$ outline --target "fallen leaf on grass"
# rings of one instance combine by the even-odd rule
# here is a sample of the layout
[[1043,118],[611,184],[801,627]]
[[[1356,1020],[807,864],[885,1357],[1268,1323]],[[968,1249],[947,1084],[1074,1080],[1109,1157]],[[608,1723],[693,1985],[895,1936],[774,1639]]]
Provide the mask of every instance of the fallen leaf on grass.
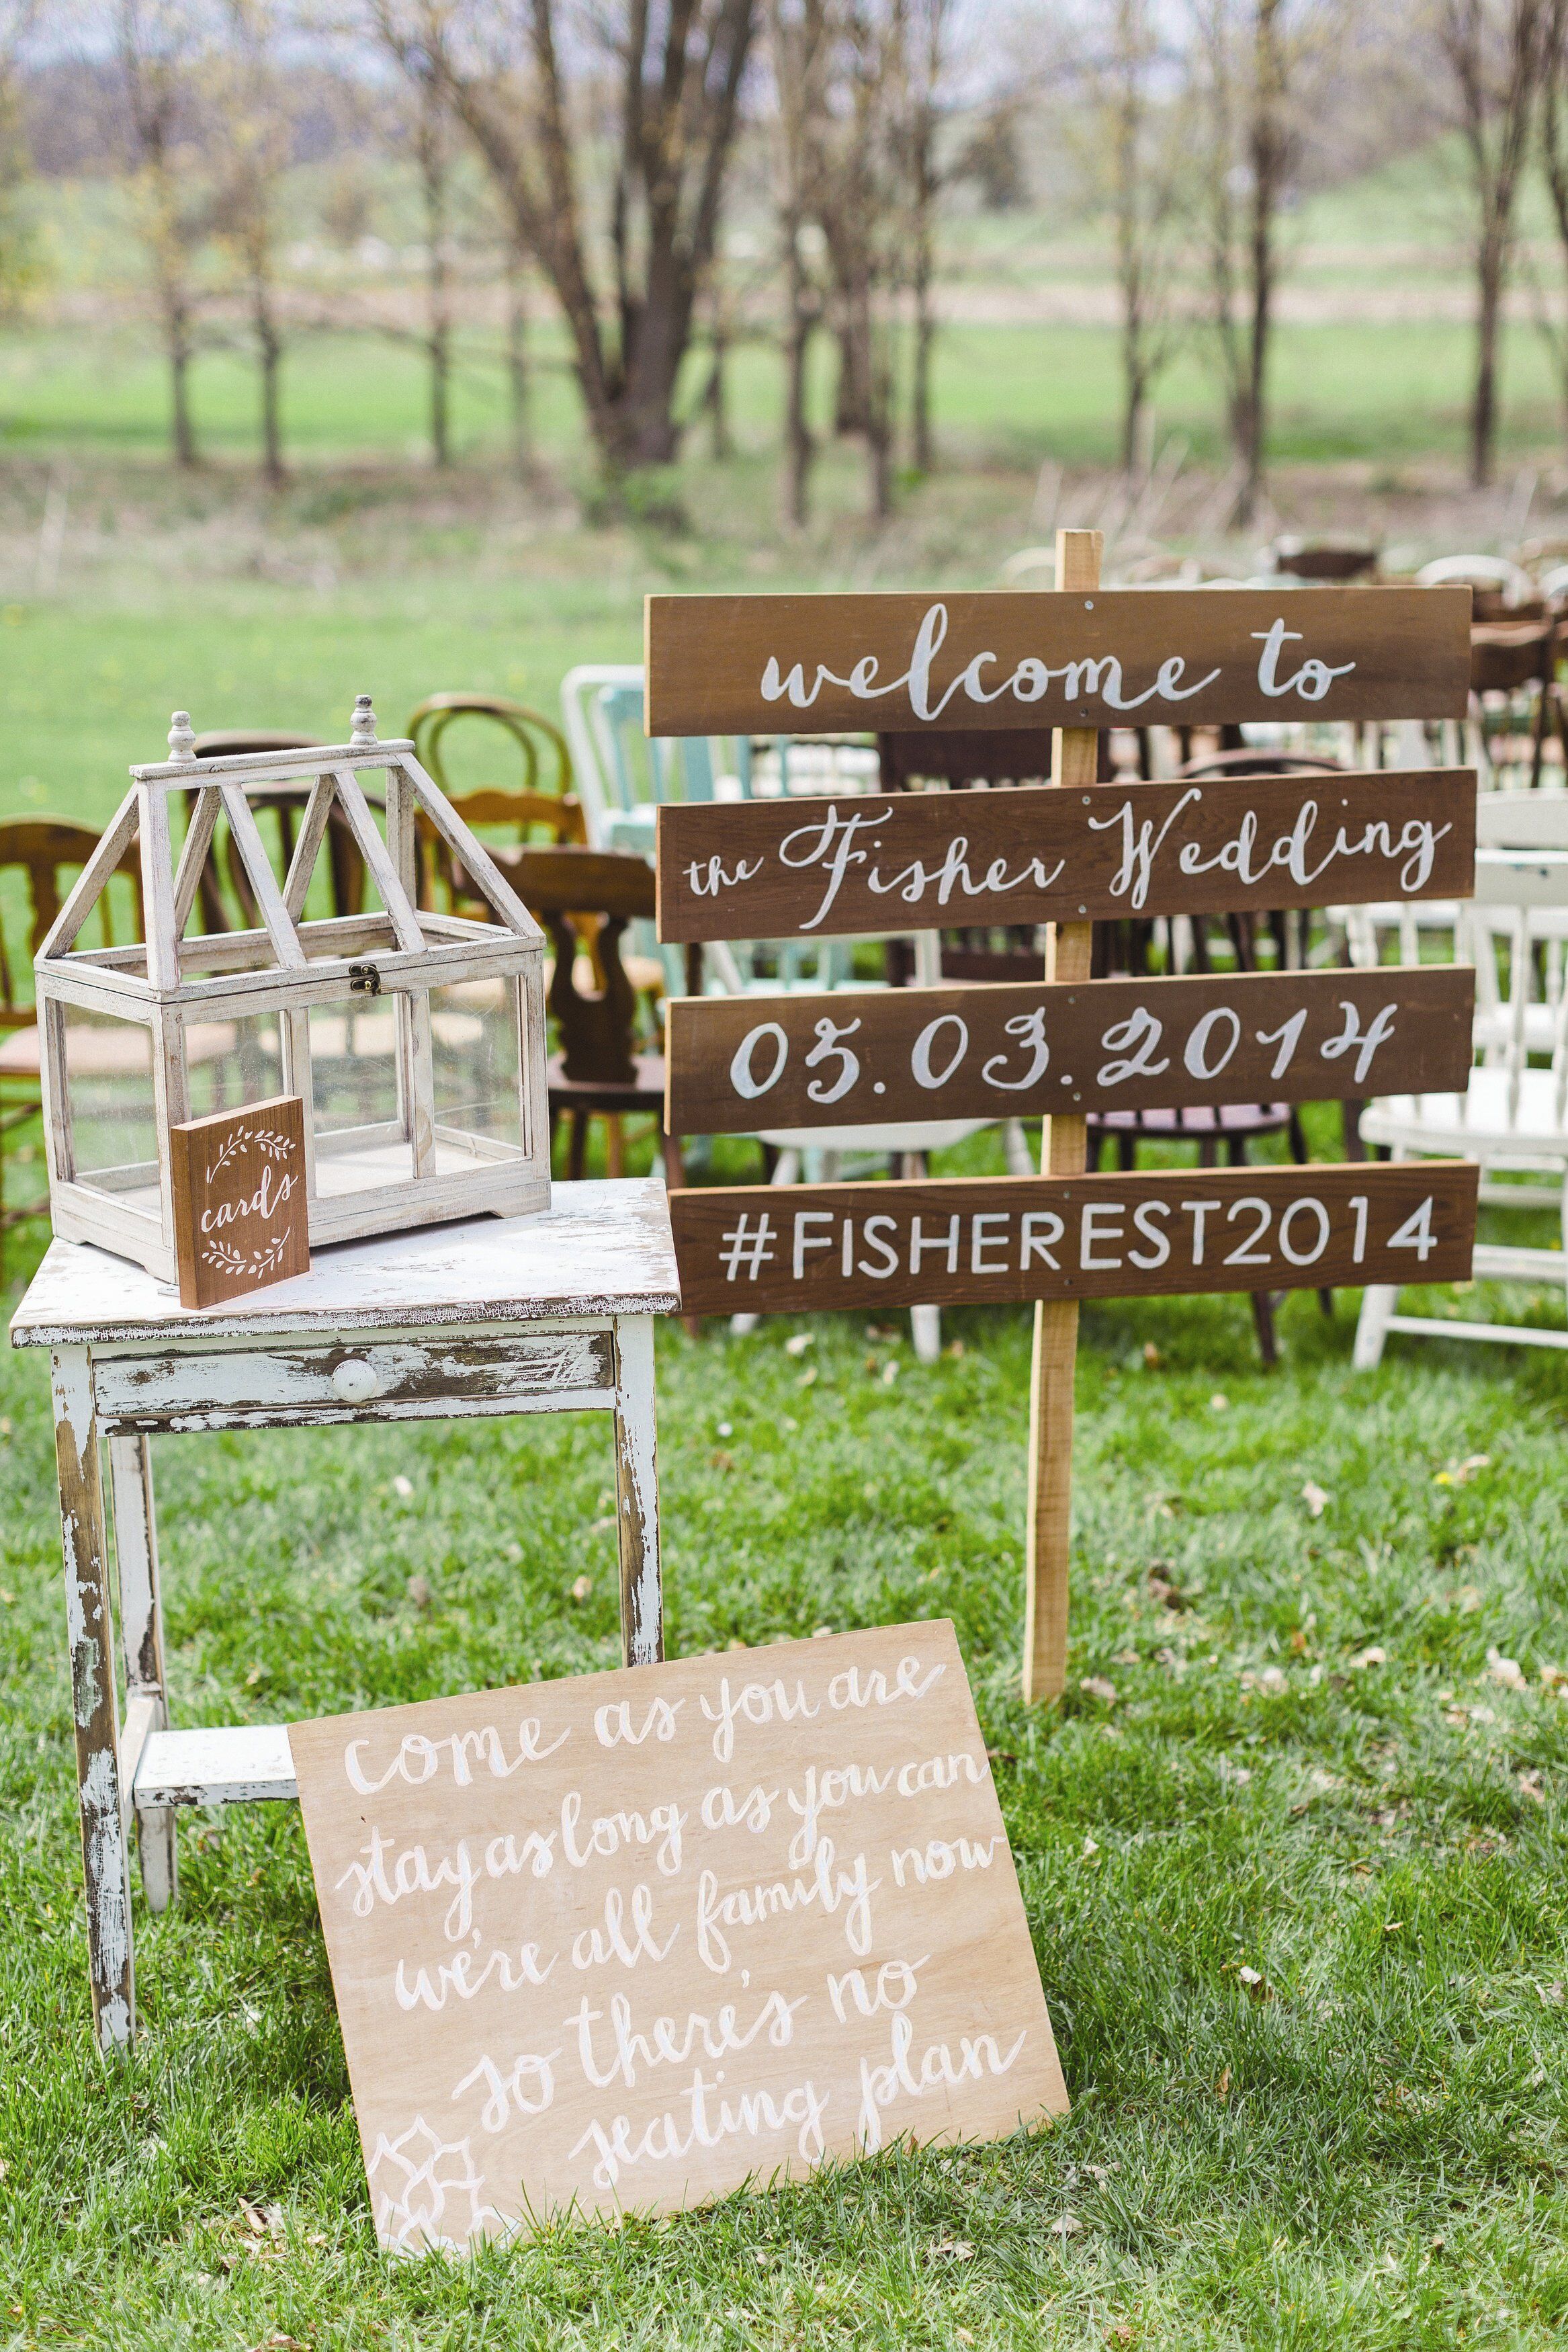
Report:
[[1273,1997],[1273,1989],[1261,1972],[1249,1966],[1244,1966],[1238,1970],[1238,1980],[1257,2000],[1265,2001]]
[[1083,1693],[1108,1705],[1115,1705],[1118,1696],[1116,1687],[1104,1677],[1090,1676],[1082,1679],[1080,1686]]
[[1064,2239],[1081,2231],[1082,2224],[1072,2213],[1069,2212],[1059,2216],[1050,2226],[1050,2232]]
[[1568,1671],[1552,1664],[1544,1664],[1539,1667],[1539,1678],[1542,1687],[1549,1690],[1568,1687]]
[[1222,1393],[1217,1392],[1211,1396],[1209,1402],[1211,1411],[1222,1412],[1228,1409],[1228,1398]]
[[809,1332],[792,1334],[783,1342],[785,1353],[792,1357],[800,1357],[809,1348],[814,1344],[814,1335]]
[[1097,1843],[1092,1836],[1086,1834],[1079,1858],[1085,1861],[1090,1860],[1098,1855],[1101,1850]]
[[1382,1646],[1373,1645],[1353,1657],[1350,1662],[1352,1669],[1356,1671],[1383,1666],[1387,1661],[1387,1654]]
[[573,1600],[580,1602],[587,1599],[591,1592],[592,1587],[591,1579],[583,1573],[575,1580],[570,1589],[570,1595]]
[[414,1491],[413,1484],[404,1474],[397,1474],[391,1482],[392,1490],[401,1499],[407,1500],[413,1497]]
[[1158,1370],[1163,1362],[1161,1352],[1154,1341],[1148,1341],[1144,1344],[1143,1352],[1143,1361],[1146,1368],[1153,1370]]
[[1140,1662],[1140,1654],[1137,1651],[1129,1649],[1119,1652],[1113,1654],[1113,1662],[1122,1665],[1137,1665]]
[[1310,1478],[1301,1490],[1301,1497],[1306,1503],[1311,1517],[1315,1519],[1321,1517],[1331,1497],[1330,1494]]
[[818,1367],[810,1366],[799,1375],[796,1384],[801,1388],[806,1388],[815,1383],[818,1378]]
[[899,1376],[899,1361],[895,1359],[890,1359],[883,1368],[881,1377],[883,1385],[892,1385]]
[[1228,2102],[1231,2083],[1231,2070],[1228,2064],[1223,2070],[1216,2087],[1215,2096],[1222,2103]]
[[933,2256],[944,2257],[958,2262],[967,2262],[974,2258],[975,2247],[971,2242],[960,2240],[944,2239],[936,2242],[930,2250]]
[[1540,1774],[1538,1770],[1520,1771],[1517,1777],[1517,1783],[1522,1795],[1539,1806],[1545,1806],[1546,1798],[1540,1785]]
[[1130,2345],[1134,2342],[1134,2332],[1132,2326],[1125,2323],[1118,2323],[1109,2327],[1106,2332],[1108,2341],[1120,2345]]
[[1535,1987],[1542,2006],[1563,2007],[1567,1997],[1563,1984],[1559,1981]]
[[409,1579],[406,1590],[409,1601],[417,1609],[423,1611],[428,1609],[432,1601],[432,1589],[426,1578],[422,1574],[416,1573]]
[[280,2334],[273,2334],[249,2348],[249,2352],[311,2352],[311,2347],[297,2337]]
[[1491,1458],[1485,1454],[1473,1454],[1456,1465],[1452,1465],[1434,1475],[1434,1484],[1449,1486],[1464,1486],[1481,1471],[1491,1467]]
[[1491,1679],[1510,1689],[1522,1690],[1527,1687],[1525,1677],[1518,1661],[1503,1655],[1494,1646],[1489,1648],[1487,1654],[1488,1671]]

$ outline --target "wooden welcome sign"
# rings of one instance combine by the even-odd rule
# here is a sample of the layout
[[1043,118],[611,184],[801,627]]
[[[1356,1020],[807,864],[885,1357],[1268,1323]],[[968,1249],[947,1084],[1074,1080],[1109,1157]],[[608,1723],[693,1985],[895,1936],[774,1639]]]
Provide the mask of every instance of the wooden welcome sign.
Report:
[[1081,1297],[1449,1279],[1469,1271],[1478,1172],[1460,1163],[1085,1176],[1086,1116],[1463,1087],[1470,1064],[1471,977],[1461,971],[1395,971],[1090,982],[1092,921],[1469,896],[1474,883],[1476,777],[1466,770],[1292,774],[1115,784],[1098,782],[1098,731],[1121,724],[1458,718],[1469,707],[1469,590],[1102,591],[1098,533],[1061,532],[1053,594],[653,597],[647,604],[647,710],[651,734],[866,729],[909,734],[1054,727],[1051,786],[660,808],[657,919],[664,940],[806,938],[1007,923],[1049,924],[1045,983],[675,1003],[667,1008],[668,1125],[677,1132],[866,1126],[925,1118],[1043,1116],[1040,1179],[688,1191],[671,1200],[685,1305],[697,1313],[1034,1299],[1024,1686],[1030,1698],[1059,1694],[1065,1679],[1073,1368]]
[[450,2249],[542,2226],[567,2210],[667,2212],[894,2142],[990,2137],[1069,2105],[990,1769],[951,1623],[932,1621],[290,1726],[289,1735],[380,2242],[392,2250]]
[[1056,592],[651,596],[645,605],[647,727],[657,737],[759,730],[810,734],[838,730],[1112,726],[1297,719],[1459,719],[1469,707],[1469,589],[1352,588],[1111,592],[1063,583]]
[[932,1118],[1002,1118],[1055,1112],[1165,1108],[1179,1095],[1183,1105],[1312,1100],[1464,1088],[1470,1066],[1475,980],[1465,967],[1103,981],[1069,988],[1026,982],[821,996],[673,999],[667,1005],[667,1132],[688,1135]]
[[826,936],[971,924],[1059,922],[1469,895],[1473,887],[1475,781],[1470,771],[1441,770],[1142,783],[1066,793],[1046,787],[769,803],[667,804],[657,812],[659,936],[673,940]]

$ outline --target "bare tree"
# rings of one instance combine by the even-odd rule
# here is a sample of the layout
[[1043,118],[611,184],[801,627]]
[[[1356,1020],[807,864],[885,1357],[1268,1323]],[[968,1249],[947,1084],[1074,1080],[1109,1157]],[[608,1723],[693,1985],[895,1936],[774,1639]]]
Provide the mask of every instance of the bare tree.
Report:
[[[1542,88],[1541,144],[1542,167],[1552,208],[1564,278],[1568,280],[1568,0],[1550,0]],[[1565,429],[1568,425],[1568,322],[1558,325],[1543,311],[1540,320],[1554,354],[1559,373]]]
[[880,519],[892,512],[898,303],[911,278],[909,0],[828,0],[821,100],[811,128],[811,175],[816,215],[826,240],[841,358],[839,427],[862,433],[867,450],[872,512]]
[[1499,405],[1499,334],[1513,255],[1515,214],[1521,181],[1530,153],[1534,111],[1551,42],[1555,0],[1437,0],[1437,34],[1451,78],[1455,108],[1474,206],[1472,257],[1476,282],[1476,352],[1469,434],[1470,478],[1479,487],[1490,481],[1494,464]]
[[452,370],[453,313],[451,255],[451,194],[452,147],[450,117],[440,86],[428,76],[414,83],[413,144],[418,173],[425,230],[425,348],[429,371],[429,413],[432,463],[439,470],[451,464],[450,393]]
[[954,0],[911,0],[907,170],[909,178],[911,288],[914,311],[910,403],[911,459],[917,473],[929,474],[935,464],[931,385],[932,363],[937,331],[934,302],[937,204],[947,176],[938,150],[946,106],[946,87]]
[[199,299],[195,281],[195,263],[211,230],[211,196],[192,125],[194,118],[193,84],[198,48],[198,29],[185,0],[116,0],[114,23],[119,63],[125,85],[134,161],[130,184],[131,218],[149,257],[170,379],[172,453],[178,467],[193,467],[199,457],[190,403],[190,371],[194,355]]
[[34,275],[35,240],[25,201],[30,158],[23,122],[18,72],[23,47],[39,16],[39,0],[0,0],[0,309],[10,312],[26,291]]
[[1261,489],[1266,458],[1269,371],[1279,272],[1279,215],[1298,149],[1291,84],[1301,45],[1287,18],[1288,0],[1197,0],[1195,110],[1203,163],[1201,210],[1207,255],[1210,319],[1220,365],[1231,450],[1239,477],[1233,520],[1243,526],[1252,521]]
[[807,408],[810,343],[824,314],[824,292],[815,264],[826,243],[815,215],[815,164],[826,68],[827,33],[826,0],[769,0],[768,32],[777,103],[777,206],[784,284],[785,437],[784,513],[790,525],[802,528],[809,517],[810,474],[816,449]]
[[286,345],[277,279],[280,184],[290,161],[290,135],[277,58],[279,27],[271,0],[225,0],[227,41],[221,58],[209,69],[208,98],[220,98],[223,126],[214,223],[234,260],[248,319],[259,382],[263,476],[270,487],[278,488],[286,478],[281,414],[281,373]]
[[[611,0],[594,25],[600,71],[574,70],[576,30],[564,25],[562,0],[366,0],[376,32],[407,71],[439,89],[486,165],[521,247],[538,261],[560,303],[591,435],[608,472],[670,461],[678,450],[675,392],[691,340],[696,299],[711,258],[753,26],[754,0]],[[609,120],[615,123],[604,215],[596,236],[590,218],[596,146]]]

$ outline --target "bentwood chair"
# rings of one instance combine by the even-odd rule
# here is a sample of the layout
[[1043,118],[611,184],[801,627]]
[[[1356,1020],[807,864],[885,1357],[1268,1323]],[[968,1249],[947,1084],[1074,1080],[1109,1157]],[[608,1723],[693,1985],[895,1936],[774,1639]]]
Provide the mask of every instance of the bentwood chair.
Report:
[[[5,1278],[5,1236],[12,1227],[47,1213],[47,1194],[12,1205],[5,1198],[6,1141],[41,1116],[41,1038],[32,1001],[23,999],[15,983],[10,952],[0,928],[0,1286]],[[57,919],[76,872],[94,855],[100,836],[91,828],[63,819],[44,816],[0,821],[0,870],[20,876],[26,905],[29,964]],[[141,1053],[143,1034],[122,1023],[96,1024],[87,1019],[68,1030],[68,1063],[74,1077],[120,1076],[127,1067],[126,1055]],[[141,878],[139,853],[131,846],[115,871],[129,877],[134,898],[137,937],[142,927]],[[99,898],[104,947],[113,946],[110,890]]]

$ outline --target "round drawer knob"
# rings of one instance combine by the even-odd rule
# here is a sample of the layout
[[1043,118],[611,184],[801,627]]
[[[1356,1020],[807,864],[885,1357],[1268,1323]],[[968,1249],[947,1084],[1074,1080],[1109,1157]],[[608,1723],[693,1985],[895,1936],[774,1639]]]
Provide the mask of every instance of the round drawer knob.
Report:
[[379,1375],[370,1363],[362,1360],[346,1359],[334,1369],[331,1377],[333,1388],[344,1401],[354,1403],[366,1402],[381,1393],[383,1384]]

